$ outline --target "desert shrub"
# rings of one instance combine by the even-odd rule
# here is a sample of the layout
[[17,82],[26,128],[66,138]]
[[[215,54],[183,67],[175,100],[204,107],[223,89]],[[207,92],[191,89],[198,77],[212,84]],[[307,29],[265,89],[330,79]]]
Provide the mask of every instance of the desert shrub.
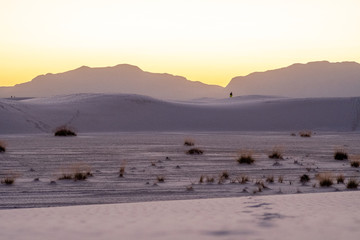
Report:
[[64,173],[57,179],[60,180],[69,180],[73,179],[73,175],[68,173]]
[[356,160],[352,160],[354,161],[351,161],[350,165],[351,163],[351,167],[353,167],[358,168],[360,164],[360,161]]
[[341,174],[336,177],[337,183],[337,184],[344,183],[345,179],[343,175]]
[[350,179],[347,183],[346,187],[349,189],[354,189],[358,188],[359,183],[358,182],[356,179]]
[[204,181],[204,177],[205,179],[204,175],[201,175],[199,181],[199,183],[203,183]]
[[65,126],[61,126],[57,128],[56,129],[54,135],[57,136],[77,136],[77,135],[73,129],[69,127]]
[[186,186],[186,190],[189,191],[193,191],[193,189],[194,191],[193,186],[189,185],[191,186]]
[[6,144],[4,142],[0,141],[0,153],[3,152],[7,151],[6,150]]
[[238,177],[238,182],[242,184],[244,184],[248,182],[249,180],[248,176],[244,175],[242,175],[239,179]]
[[126,161],[123,161],[121,164],[119,172],[119,177],[123,177],[125,173]]
[[268,156],[269,158],[274,159],[283,159],[283,150],[279,147],[275,147],[275,149],[274,147],[272,151]]
[[252,156],[252,152],[248,151],[243,151],[242,153],[241,151],[239,158],[238,156],[237,162],[241,164],[252,164],[256,161],[255,160]]
[[283,183],[283,176],[279,176],[278,178],[278,182],[281,183]]
[[165,177],[161,175],[160,175],[158,176],[157,177],[157,181],[160,182],[165,182]]
[[334,159],[337,160],[344,160],[348,159],[348,155],[344,149],[339,149],[335,151],[334,155]]
[[185,139],[184,144],[186,146],[194,146],[195,144],[193,140],[191,139]]
[[274,181],[274,176],[269,176],[266,178],[266,182],[271,183],[275,182]]
[[12,185],[15,181],[18,176],[19,175],[13,172],[9,172],[2,178],[1,178],[0,182],[2,183],[0,184]]
[[256,180],[255,185],[260,186],[258,187],[262,189],[266,187],[263,181],[261,180]]
[[218,180],[218,184],[221,184],[225,182],[225,177],[221,175]]
[[185,153],[192,155],[199,155],[203,154],[203,150],[197,148],[193,148],[189,150]]
[[224,178],[224,179],[228,179],[229,177],[229,173],[227,171],[223,171],[220,176]]
[[318,182],[319,180],[319,185],[322,187],[328,187],[333,185],[333,178],[331,173],[321,173],[317,176]]
[[300,177],[300,181],[303,185],[304,184],[310,181],[310,177],[306,174],[304,174]]
[[76,164],[70,165],[69,167],[62,169],[62,173],[58,179],[59,180],[69,180],[73,179],[74,181],[81,180],[86,180],[88,176],[89,177],[94,176],[92,175],[90,166],[89,166],[85,164],[78,163]]
[[215,179],[213,176],[206,176],[206,182],[209,183],[214,183]]
[[75,172],[74,175],[74,180],[86,180],[88,176],[88,174],[83,172]]
[[308,130],[303,130],[305,131],[300,131],[299,134],[301,137],[311,137],[312,135],[312,131]]

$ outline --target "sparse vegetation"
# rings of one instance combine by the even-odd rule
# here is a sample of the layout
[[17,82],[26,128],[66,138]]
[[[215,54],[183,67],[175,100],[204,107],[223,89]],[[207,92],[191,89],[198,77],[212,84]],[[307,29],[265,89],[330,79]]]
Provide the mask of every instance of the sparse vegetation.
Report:
[[346,151],[343,149],[339,149],[335,151],[334,155],[334,159],[337,160],[346,160],[348,159],[348,155]]
[[157,181],[159,182],[163,182],[161,183],[165,182],[165,177],[163,175],[159,175],[158,177],[157,175]]
[[229,177],[229,173],[227,171],[223,171],[221,175],[219,175],[225,179],[228,179]]
[[215,179],[213,176],[206,176],[206,182],[209,183],[214,183]]
[[119,172],[119,177],[123,177],[125,173],[126,161],[123,161],[121,164]]
[[54,135],[57,136],[77,136],[77,135],[73,129],[67,126],[61,126],[59,127],[55,130],[55,131]]
[[186,190],[189,191],[193,191],[193,189],[194,191],[193,186],[189,185],[191,186],[186,186]]
[[238,156],[237,162],[241,164],[252,164],[256,161],[255,160],[252,156],[252,152],[250,151],[243,151],[242,153],[241,151],[239,158]]
[[84,164],[74,164],[62,170],[62,173],[58,179],[59,180],[72,180],[76,181],[81,180],[85,180],[89,177],[93,176],[92,172],[91,174],[91,169],[88,165]]
[[353,179],[350,179],[347,183],[346,187],[349,189],[354,189],[358,188],[359,182],[355,179],[351,178]]
[[192,155],[199,155],[203,154],[203,150],[197,148],[193,148],[189,150],[185,153]]
[[239,178],[238,179],[239,183],[244,184],[246,184],[249,180],[248,176],[244,175],[243,175]]
[[266,178],[266,182],[271,183],[275,182],[274,181],[274,176],[269,176]]
[[6,144],[4,142],[0,141],[0,153],[7,151],[6,150]]
[[310,177],[306,174],[304,174],[300,177],[300,181],[303,185],[304,184],[310,181]]
[[274,159],[283,159],[283,150],[279,147],[275,147],[275,149],[274,147],[272,151],[268,156],[269,158]]
[[186,146],[194,146],[195,144],[193,140],[191,139],[185,139],[184,144]]
[[305,131],[300,131],[299,134],[301,137],[311,137],[312,135],[312,131],[308,130],[303,130]]
[[69,180],[73,179],[73,175],[68,173],[64,173],[57,179],[60,180]]
[[204,181],[204,175],[201,175],[199,181],[199,183],[203,183]]
[[317,175],[317,178],[319,182],[319,185],[322,187],[328,187],[333,185],[333,178],[331,173],[321,173]]
[[351,163],[351,167],[353,167],[358,168],[360,164],[360,161],[358,160],[355,160],[351,161],[350,165]]
[[0,182],[2,183],[0,184],[12,185],[15,181],[18,176],[16,176],[18,175],[12,172],[10,172],[6,174],[5,177],[1,178]]
[[278,178],[278,182],[281,183],[283,183],[283,176],[279,176]]
[[344,183],[345,179],[343,175],[341,174],[340,174],[336,177],[337,183],[337,184]]

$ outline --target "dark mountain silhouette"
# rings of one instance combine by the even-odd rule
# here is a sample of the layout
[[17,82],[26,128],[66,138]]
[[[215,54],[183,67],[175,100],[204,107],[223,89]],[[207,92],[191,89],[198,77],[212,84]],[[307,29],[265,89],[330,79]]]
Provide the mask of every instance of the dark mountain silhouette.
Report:
[[183,77],[167,74],[163,74],[146,72],[135,66],[126,64],[123,64],[112,67],[92,68],[84,66],[77,69],[62,73],[41,75],[26,83],[16,85],[13,87],[0,87],[0,97],[8,97],[12,96],[21,97],[44,97],[58,95],[78,93],[129,93],[145,95],[162,99],[189,99],[205,97],[224,97],[223,93],[224,89],[219,86],[190,81]]
[[326,61],[312,62],[305,64],[294,64],[288,67],[264,72],[258,72],[252,73],[246,76],[234,77],[226,87],[227,92],[232,92],[236,95],[250,95],[254,94],[263,95],[270,95],[292,97],[341,97],[360,96],[360,64],[353,62],[330,63]]

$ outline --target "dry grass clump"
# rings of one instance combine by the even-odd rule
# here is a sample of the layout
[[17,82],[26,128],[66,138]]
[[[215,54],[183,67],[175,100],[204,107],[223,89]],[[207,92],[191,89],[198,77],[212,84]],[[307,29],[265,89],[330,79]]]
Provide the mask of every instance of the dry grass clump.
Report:
[[223,171],[220,176],[221,177],[225,179],[229,179],[229,175],[228,171]]
[[62,173],[58,179],[59,180],[72,180],[76,181],[81,180],[85,180],[89,177],[93,176],[92,172],[91,174],[91,169],[89,165],[83,164],[74,164],[66,168],[62,169]]
[[119,177],[123,177],[125,173],[126,161],[123,161],[121,164],[119,172]]
[[319,182],[319,185],[322,187],[328,187],[333,185],[333,177],[331,173],[321,173],[317,175],[317,178]]
[[353,167],[358,168],[360,164],[360,161],[358,160],[352,160],[350,163],[352,168]]
[[12,185],[15,181],[18,176],[19,175],[13,172],[9,172],[2,178],[1,178],[0,182],[2,183],[0,184]]
[[284,176],[279,176],[278,178],[278,182],[281,183],[283,183],[284,178],[282,177]]
[[3,152],[7,151],[6,150],[6,144],[4,142],[0,141],[0,153]]
[[275,182],[274,181],[274,176],[269,176],[266,178],[266,182],[271,183]]
[[246,184],[249,180],[248,176],[244,175],[243,175],[237,179],[240,184]]
[[334,159],[337,160],[346,160],[348,159],[348,155],[346,151],[343,149],[337,149],[334,153]]
[[355,179],[351,178],[353,179],[350,179],[347,183],[346,187],[349,189],[357,189],[359,184],[359,182]]
[[303,185],[304,184],[310,181],[310,177],[306,174],[304,174],[300,177],[300,181]]
[[299,134],[301,137],[311,137],[312,135],[312,131],[308,130],[302,130],[304,131],[300,131]]
[[269,158],[274,159],[283,159],[283,149],[279,147],[274,147],[272,151],[268,156]]
[[215,182],[215,178],[212,176],[206,176],[206,182],[209,183],[214,183]]
[[77,135],[73,129],[67,126],[61,126],[57,128],[56,129],[54,135],[57,136],[77,136]]
[[165,177],[163,175],[158,175],[157,178],[158,183],[159,182],[163,182],[161,183],[165,182]]
[[187,146],[194,146],[195,144],[195,142],[191,139],[185,139],[184,141],[184,145]]
[[203,154],[203,150],[197,148],[193,148],[189,150],[185,153],[192,155],[199,155]]
[[243,151],[239,153],[241,154],[240,155],[236,161],[240,164],[252,164],[256,161],[255,160],[252,155],[252,152],[250,151]]
[[345,179],[343,175],[344,174],[338,174],[340,175],[336,176],[337,184],[344,183]]

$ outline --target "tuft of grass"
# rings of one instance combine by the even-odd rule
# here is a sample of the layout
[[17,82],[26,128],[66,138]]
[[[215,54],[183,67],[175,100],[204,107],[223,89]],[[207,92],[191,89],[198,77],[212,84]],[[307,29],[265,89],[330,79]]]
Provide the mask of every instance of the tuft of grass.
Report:
[[355,179],[351,178],[353,179],[349,179],[349,181],[347,183],[346,187],[349,189],[357,189],[359,184],[359,182]]
[[214,183],[215,182],[215,178],[212,176],[206,176],[206,182],[209,183]]
[[299,134],[301,137],[311,137],[312,135],[312,131],[308,130],[302,130],[304,131],[300,131]]
[[223,171],[220,176],[224,178],[225,179],[229,179],[229,173],[227,171]]
[[194,191],[193,186],[189,185],[191,186],[186,186],[186,190],[189,191],[193,191],[193,189]]
[[248,176],[244,175],[242,175],[239,179],[238,177],[238,182],[242,184],[246,184],[249,180]]
[[125,173],[126,161],[123,161],[121,164],[119,172],[119,177],[123,177]]
[[73,177],[75,181],[80,180],[86,180],[88,176],[87,173],[81,172],[75,172]]
[[334,153],[334,159],[337,160],[346,160],[348,159],[348,155],[346,151],[343,149],[337,149]]
[[6,150],[6,144],[4,142],[0,141],[0,153],[7,151]]
[[282,177],[284,176],[279,176],[278,178],[278,182],[281,183],[283,183],[284,178]]
[[252,152],[250,151],[242,151],[240,154],[240,155],[236,161],[240,164],[252,164],[256,161],[255,160],[252,155]]
[[165,177],[163,175],[158,175],[157,178],[158,183],[159,182],[163,182],[161,183],[165,182]]
[[344,178],[343,174],[338,174],[340,175],[336,176],[337,184],[344,183],[345,182],[345,178]]
[[187,146],[194,146],[195,144],[195,142],[191,139],[185,139],[184,141],[184,145]]
[[355,160],[351,161],[350,165],[351,163],[351,167],[353,167],[358,168],[360,164],[360,161],[358,160]]
[[80,180],[85,180],[89,177],[94,176],[92,175],[90,166],[89,166],[85,164],[78,163],[76,164],[70,165],[70,166],[62,170],[62,173],[58,179],[59,180],[71,180],[71,179],[75,181]]
[[0,184],[12,185],[15,181],[18,176],[18,175],[12,172],[8,172],[5,176],[6,177],[1,178],[0,182],[2,183]]
[[197,148],[193,148],[189,150],[185,153],[192,155],[199,155],[203,154],[203,150]]
[[77,136],[77,135],[73,129],[67,126],[61,126],[57,128],[56,129],[54,135],[57,136]]
[[303,185],[304,184],[310,181],[310,177],[306,174],[304,174],[300,177],[300,181]]
[[274,176],[269,176],[266,178],[266,182],[271,183],[275,182],[274,181]]
[[268,156],[269,158],[274,159],[283,159],[283,152],[282,148],[278,147],[274,147],[272,151]]
[[57,179],[60,180],[69,180],[73,179],[73,175],[68,173],[64,173]]
[[203,183],[204,181],[205,176],[203,175],[201,175],[199,181],[199,183]]
[[318,174],[317,178],[319,182],[319,185],[322,187],[329,187],[333,185],[333,178],[331,173],[322,173]]

